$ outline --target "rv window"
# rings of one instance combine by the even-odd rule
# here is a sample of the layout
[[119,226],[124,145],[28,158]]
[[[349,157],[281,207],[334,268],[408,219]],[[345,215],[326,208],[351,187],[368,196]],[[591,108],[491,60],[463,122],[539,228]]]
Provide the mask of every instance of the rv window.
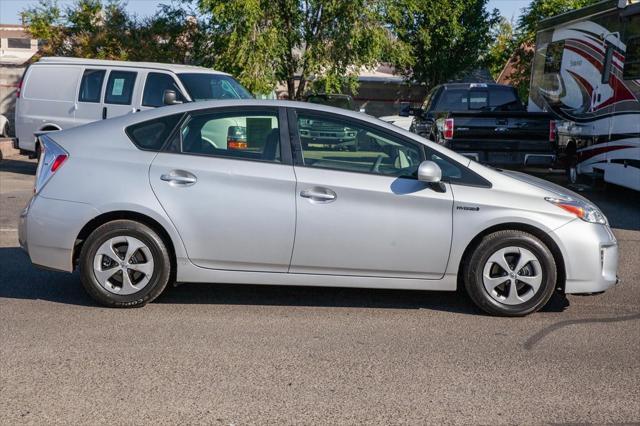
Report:
[[609,81],[611,73],[612,60],[614,49],[613,45],[608,44],[605,54],[604,63],[601,80],[601,84],[607,84]]
[[640,36],[627,39],[626,46],[625,61],[623,73],[623,78],[626,80],[631,80],[640,79]]
[[550,43],[547,47],[545,58],[544,74],[550,74],[559,73],[561,69],[564,47],[564,40],[556,42]]

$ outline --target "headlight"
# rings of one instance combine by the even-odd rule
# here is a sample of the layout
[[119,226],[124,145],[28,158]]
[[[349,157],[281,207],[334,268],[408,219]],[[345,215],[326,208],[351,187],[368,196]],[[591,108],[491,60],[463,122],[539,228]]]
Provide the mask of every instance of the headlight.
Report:
[[603,213],[598,208],[591,204],[583,201],[570,198],[559,198],[547,197],[545,200],[573,214],[583,220],[590,223],[607,224],[607,220]]

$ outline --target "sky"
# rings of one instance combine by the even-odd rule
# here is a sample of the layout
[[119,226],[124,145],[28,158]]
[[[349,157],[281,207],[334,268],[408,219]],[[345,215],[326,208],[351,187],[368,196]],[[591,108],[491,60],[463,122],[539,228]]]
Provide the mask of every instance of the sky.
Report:
[[[19,12],[23,9],[38,3],[38,0],[0,0],[0,23],[7,24],[15,24],[20,23]],[[510,20],[513,18],[515,22],[520,14],[521,9],[527,6],[531,0],[489,0],[487,7],[489,11],[495,8],[500,10],[501,14]],[[130,12],[138,14],[141,17],[147,17],[153,15],[158,4],[172,2],[169,0],[129,0],[127,4],[127,8]],[[73,3],[73,0],[59,0],[58,4],[63,5]]]

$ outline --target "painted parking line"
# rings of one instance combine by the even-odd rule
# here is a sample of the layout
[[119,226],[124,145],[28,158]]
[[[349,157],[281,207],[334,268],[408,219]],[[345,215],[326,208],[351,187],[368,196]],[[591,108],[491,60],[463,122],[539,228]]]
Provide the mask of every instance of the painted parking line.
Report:
[[12,228],[0,228],[0,232],[18,232],[18,229]]

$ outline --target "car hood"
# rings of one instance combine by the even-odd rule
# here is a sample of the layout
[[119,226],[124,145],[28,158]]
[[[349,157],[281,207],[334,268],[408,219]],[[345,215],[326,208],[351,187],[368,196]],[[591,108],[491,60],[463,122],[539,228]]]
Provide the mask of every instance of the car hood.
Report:
[[593,203],[584,197],[573,191],[561,186],[540,178],[520,172],[508,170],[501,170],[500,172],[505,175],[517,180],[534,186],[549,192],[558,197],[569,197],[576,200],[581,200],[593,206]]

